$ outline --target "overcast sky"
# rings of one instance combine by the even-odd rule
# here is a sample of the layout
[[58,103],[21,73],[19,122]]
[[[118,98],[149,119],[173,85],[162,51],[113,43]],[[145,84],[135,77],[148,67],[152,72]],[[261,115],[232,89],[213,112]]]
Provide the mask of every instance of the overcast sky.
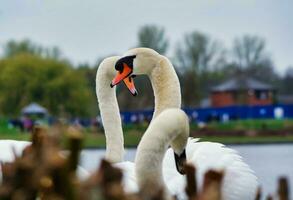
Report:
[[145,1],[137,0],[21,0],[0,0],[0,42],[1,46],[10,39],[19,39],[28,38],[43,45],[50,46],[56,45],[61,49],[65,57],[71,60],[76,64],[86,62],[93,64],[100,57],[116,54],[120,54],[136,44],[136,37],[139,27],[145,24],[157,24],[165,27],[172,44],[172,49],[178,43],[185,33],[198,30],[208,34],[213,38],[221,40],[228,49],[234,38],[246,34],[256,34],[265,38],[267,42],[267,48],[273,57],[278,71],[283,73],[288,66],[293,64],[293,0],[149,0]]

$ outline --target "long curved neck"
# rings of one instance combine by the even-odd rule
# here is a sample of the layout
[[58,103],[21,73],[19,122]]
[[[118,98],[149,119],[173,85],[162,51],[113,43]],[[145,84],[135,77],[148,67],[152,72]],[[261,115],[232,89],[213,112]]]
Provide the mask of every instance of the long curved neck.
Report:
[[177,75],[172,64],[171,63],[166,57],[162,56],[160,56],[160,60],[158,62],[156,66],[149,75],[154,92],[155,100],[155,108],[154,112],[153,119],[157,116],[164,110],[167,108],[180,108],[181,106],[181,92],[179,80]]
[[111,81],[115,74],[114,64],[119,57],[114,57],[114,58],[103,61],[99,67],[96,77],[96,92],[101,116],[106,138],[106,158],[112,162],[119,162],[123,161],[124,151],[124,141],[122,128],[121,119],[119,111],[119,108],[116,96],[116,89],[111,89],[110,86]]
[[140,190],[144,195],[148,195],[153,196],[163,191],[164,199],[168,199],[172,196],[168,192],[163,180],[162,171],[162,164],[163,158],[167,149],[170,144],[176,153],[182,153],[183,148],[185,147],[189,132],[188,119],[184,112],[179,109],[167,109],[154,119],[144,134],[138,146],[135,161],[135,167],[137,180]]

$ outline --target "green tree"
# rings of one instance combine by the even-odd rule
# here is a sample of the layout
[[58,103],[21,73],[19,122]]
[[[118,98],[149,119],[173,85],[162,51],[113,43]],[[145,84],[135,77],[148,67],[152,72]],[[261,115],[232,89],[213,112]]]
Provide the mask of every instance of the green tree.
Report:
[[155,25],[145,25],[139,29],[138,36],[138,46],[141,47],[145,47],[150,48],[155,50],[159,53],[161,54],[165,54],[168,48],[169,44],[169,42],[167,38],[166,37],[165,31],[163,27],[159,27]]
[[38,45],[34,43],[27,39],[23,39],[25,40],[17,41],[11,40],[4,45],[4,57],[12,57],[16,55],[23,54],[30,54],[39,56],[47,58],[58,59],[60,59],[62,54],[59,48],[58,47],[46,48],[40,45]]
[[43,47],[37,46],[33,44],[28,40],[24,40],[20,42],[18,42],[16,41],[12,40],[8,42],[7,43],[4,47],[4,56],[7,57],[11,57],[16,55],[19,54],[25,53],[37,55],[41,55],[43,50],[42,48]]
[[88,87],[93,91],[95,91],[96,76],[97,68],[98,70],[98,65],[92,66],[88,65],[90,64],[85,63],[84,64],[80,64],[77,68],[78,73],[82,75],[86,80]]
[[61,110],[66,112],[70,115],[75,116],[87,116],[91,114],[91,106],[95,100],[94,95],[93,97],[94,92],[90,90],[87,86],[85,78],[78,73],[78,71],[71,67],[69,63],[48,58],[44,58],[37,55],[27,54],[23,53],[10,57],[4,59],[0,61],[0,109],[3,114],[11,116],[18,115],[22,107],[32,102],[37,102],[46,107],[51,113],[56,115],[60,114]]

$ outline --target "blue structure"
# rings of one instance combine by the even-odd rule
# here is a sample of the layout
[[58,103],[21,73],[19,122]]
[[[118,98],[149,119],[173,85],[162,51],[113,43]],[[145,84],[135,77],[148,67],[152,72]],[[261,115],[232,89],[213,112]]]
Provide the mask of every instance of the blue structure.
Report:
[[[207,122],[213,120],[224,121],[228,120],[245,119],[276,119],[289,118],[293,118],[293,105],[278,105],[256,106],[250,106],[246,105],[244,106],[233,106],[218,108],[188,108],[184,109],[185,111],[193,122]],[[125,112],[121,112],[122,119],[124,124],[140,122],[144,120],[149,121],[152,119],[153,110],[140,110],[142,111]]]

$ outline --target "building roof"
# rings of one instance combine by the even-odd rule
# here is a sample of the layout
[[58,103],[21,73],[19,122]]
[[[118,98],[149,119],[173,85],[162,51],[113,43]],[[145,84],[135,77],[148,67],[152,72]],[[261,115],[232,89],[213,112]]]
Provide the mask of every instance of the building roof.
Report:
[[36,103],[32,103],[22,109],[22,114],[45,114],[47,113],[47,109],[43,107]]
[[245,90],[251,89],[256,90],[274,90],[274,88],[270,85],[256,80],[251,78],[233,78],[223,83],[212,88],[212,91],[215,92],[226,91]]

